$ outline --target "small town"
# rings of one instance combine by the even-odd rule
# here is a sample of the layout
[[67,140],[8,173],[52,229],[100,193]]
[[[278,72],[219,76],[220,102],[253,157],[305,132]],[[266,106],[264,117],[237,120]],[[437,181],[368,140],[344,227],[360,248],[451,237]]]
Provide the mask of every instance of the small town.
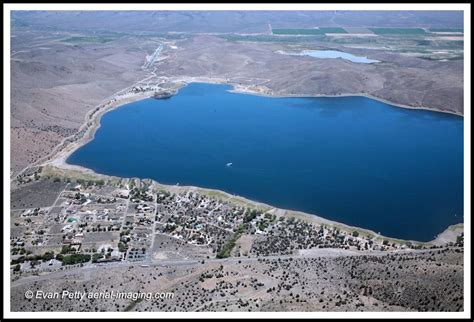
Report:
[[[378,237],[363,231],[351,230],[328,224],[317,224],[297,217],[282,215],[275,209],[252,208],[240,205],[221,197],[214,197],[190,190],[179,192],[171,192],[149,180],[122,179],[113,183],[102,179],[92,180],[61,178],[41,178],[41,168],[29,175],[29,180],[21,179],[22,185],[51,185],[41,189],[52,194],[52,204],[43,207],[44,199],[25,206],[13,196],[11,248],[13,279],[20,274],[34,274],[39,272],[60,270],[70,265],[93,265],[99,263],[124,262],[139,262],[145,265],[168,260],[207,259],[219,259],[231,257],[256,257],[294,255],[316,249],[329,249],[370,252],[394,252],[412,249],[434,248],[438,246],[394,241]],[[462,234],[454,244],[462,246]]]

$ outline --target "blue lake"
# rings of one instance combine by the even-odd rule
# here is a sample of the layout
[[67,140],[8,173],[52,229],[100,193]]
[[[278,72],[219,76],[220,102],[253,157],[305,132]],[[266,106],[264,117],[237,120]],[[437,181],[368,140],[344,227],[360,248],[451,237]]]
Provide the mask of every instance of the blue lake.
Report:
[[309,56],[317,58],[321,58],[334,59],[338,58],[351,61],[351,62],[368,64],[380,62],[380,61],[367,58],[363,56],[357,56],[347,53],[339,51],[329,50],[305,50],[297,55]]
[[177,95],[169,99],[147,99],[125,105],[104,115],[94,139],[74,152],[68,159],[68,163],[83,166],[104,174],[126,177],[151,178],[166,184],[192,185],[222,190],[282,208],[304,211],[347,224],[368,228],[391,237],[427,241],[432,239],[449,225],[463,222],[463,117],[427,111],[403,109],[364,97],[318,98],[273,98],[228,92],[231,86],[194,83],[181,89]]

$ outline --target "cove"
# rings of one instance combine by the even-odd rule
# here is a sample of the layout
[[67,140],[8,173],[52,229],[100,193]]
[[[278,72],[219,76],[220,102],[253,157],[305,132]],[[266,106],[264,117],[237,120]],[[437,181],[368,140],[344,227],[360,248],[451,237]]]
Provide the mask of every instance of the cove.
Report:
[[404,109],[365,97],[297,98],[279,98],[233,93],[230,86],[199,83],[192,83],[181,89],[178,94],[168,99],[147,99],[124,105],[105,114],[93,140],[79,148],[67,159],[68,163],[89,168],[99,173],[123,177],[150,178],[164,184],[190,185],[221,190],[281,208],[303,211],[346,224],[370,229],[390,237],[423,241],[431,240],[449,225],[463,222],[463,117],[429,111]]

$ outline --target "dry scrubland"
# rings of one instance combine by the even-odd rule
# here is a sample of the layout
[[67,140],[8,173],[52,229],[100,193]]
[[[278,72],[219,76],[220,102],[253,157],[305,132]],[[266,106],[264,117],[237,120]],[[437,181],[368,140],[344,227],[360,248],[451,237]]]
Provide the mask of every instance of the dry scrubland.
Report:
[[29,31],[14,33],[12,40],[11,77],[11,170],[15,173],[47,154],[66,137],[75,133],[84,122],[87,113],[116,92],[133,84],[147,75],[141,70],[147,47],[155,46],[146,42],[137,43],[134,39],[124,39],[111,45],[103,44],[90,44],[84,45],[61,42],[64,36],[30,30]]
[[[207,77],[223,78],[234,84],[265,86],[274,95],[316,96],[323,95],[358,94],[370,95],[397,104],[415,107],[423,107],[454,112],[463,114],[462,61],[451,61],[447,62],[431,61],[378,50],[356,49],[344,49],[339,46],[322,42],[315,42],[313,46],[323,48],[328,46],[378,60],[383,62],[376,64],[358,64],[339,59],[315,59],[311,57],[283,55],[277,52],[283,45],[261,42],[234,42],[211,36],[199,36],[179,43],[178,49],[169,51],[169,59],[157,62],[157,74],[162,75]],[[297,51],[301,44],[297,46],[285,45],[288,50]]]
[[[211,263],[201,262],[169,265],[165,264],[151,267],[130,266],[126,267],[96,267],[53,273],[46,278],[12,284],[12,311],[19,311],[230,311],[463,311],[463,252],[456,249],[449,249],[399,255],[331,257],[236,260],[229,260]],[[167,299],[134,301],[128,300],[25,300],[23,295],[26,290],[58,291],[63,290],[86,292],[102,291],[143,292],[172,292],[175,298]]]

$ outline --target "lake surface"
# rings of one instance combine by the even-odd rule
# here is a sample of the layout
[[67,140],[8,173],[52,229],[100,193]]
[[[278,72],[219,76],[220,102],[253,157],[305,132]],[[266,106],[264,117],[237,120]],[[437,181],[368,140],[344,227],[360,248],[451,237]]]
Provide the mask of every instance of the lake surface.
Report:
[[334,59],[339,58],[343,59],[348,60],[355,63],[362,63],[366,64],[377,63],[381,61],[366,58],[368,57],[361,56],[357,56],[347,53],[339,51],[327,50],[305,50],[298,54],[299,55],[309,56],[317,58],[330,58]]
[[84,166],[100,173],[125,177],[151,178],[166,184],[192,185],[222,190],[278,207],[303,211],[348,224],[370,229],[392,237],[428,241],[451,224],[463,222],[463,118],[453,115],[394,107],[378,101],[362,97],[316,98],[273,98],[228,92],[230,86],[194,83],[182,89],[170,99],[147,99],[125,105],[104,115],[94,139],[69,156],[68,163]]

